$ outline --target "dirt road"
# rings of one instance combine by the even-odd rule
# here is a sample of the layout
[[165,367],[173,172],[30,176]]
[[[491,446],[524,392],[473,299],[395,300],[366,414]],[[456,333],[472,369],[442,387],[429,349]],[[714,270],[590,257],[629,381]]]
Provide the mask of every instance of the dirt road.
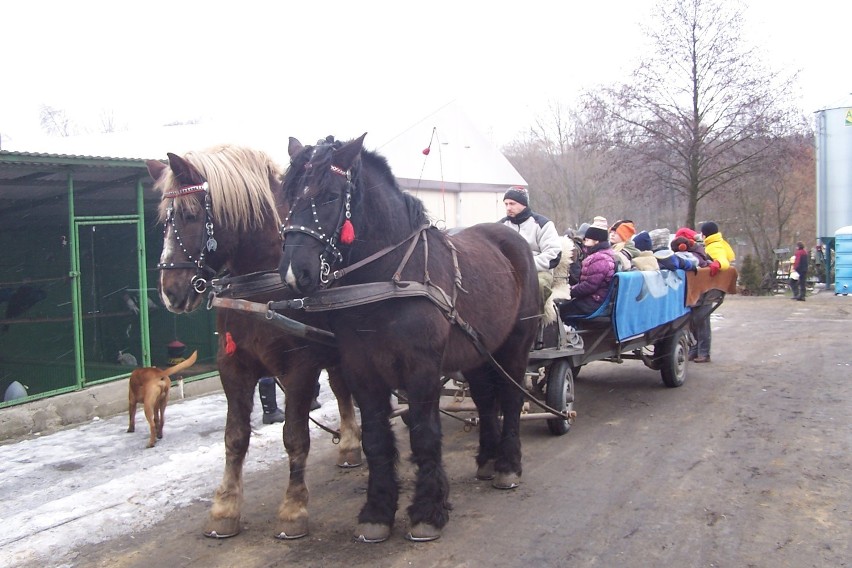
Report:
[[[852,341],[852,299],[823,293],[798,303],[783,297],[761,298],[728,297],[713,321],[713,363],[689,365],[686,384],[678,389],[663,388],[659,374],[632,360],[621,365],[599,362],[584,367],[576,383],[578,419],[567,436],[553,438],[542,421],[523,423],[524,476],[520,489],[504,493],[473,479],[476,436],[450,418],[444,419],[445,453],[454,510],[443,537],[435,543],[413,544],[402,539],[407,526],[404,510],[411,496],[413,473],[407,461],[400,465],[404,489],[391,540],[374,546],[352,542],[351,533],[365,492],[366,470],[341,471],[334,466],[335,449],[327,438],[314,442],[310,468],[312,533],[302,540],[283,542],[272,539],[274,515],[285,483],[286,463],[247,476],[242,535],[221,542],[204,538],[200,532],[209,502],[197,502],[182,508],[154,528],[75,551],[73,565],[108,567],[342,566],[417,567],[612,566],[833,567],[849,565],[852,554]],[[395,428],[403,457],[408,456],[406,427],[398,419]],[[221,468],[198,473],[210,479],[210,495],[221,474]]]

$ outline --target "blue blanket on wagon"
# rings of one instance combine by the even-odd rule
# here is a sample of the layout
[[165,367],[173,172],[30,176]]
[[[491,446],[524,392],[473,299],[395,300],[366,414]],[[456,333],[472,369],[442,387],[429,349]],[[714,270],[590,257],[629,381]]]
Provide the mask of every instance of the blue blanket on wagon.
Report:
[[658,271],[634,271],[617,273],[618,283],[614,307],[613,321],[618,341],[642,334],[649,330],[674,320],[689,312],[689,308],[685,306],[686,286],[686,278],[683,270],[662,270]]

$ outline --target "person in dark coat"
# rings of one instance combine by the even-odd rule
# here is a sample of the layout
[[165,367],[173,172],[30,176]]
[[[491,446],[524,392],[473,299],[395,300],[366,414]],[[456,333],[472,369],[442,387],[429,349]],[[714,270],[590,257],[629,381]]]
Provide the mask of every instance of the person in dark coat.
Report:
[[797,244],[797,249],[794,254],[794,261],[791,269],[798,273],[798,280],[791,277],[790,284],[793,294],[793,300],[805,301],[807,275],[809,266],[809,256],[803,242],[799,241]]
[[[701,224],[700,231],[703,238],[704,252],[710,261],[708,265],[710,277],[715,276],[721,270],[728,270],[736,258],[733,250],[720,231],[718,226],[715,222],[709,221]],[[697,363],[711,363],[710,355],[712,339],[712,330],[710,320],[710,305],[704,305],[693,316],[693,332],[695,336],[696,343],[688,354],[688,359]]]

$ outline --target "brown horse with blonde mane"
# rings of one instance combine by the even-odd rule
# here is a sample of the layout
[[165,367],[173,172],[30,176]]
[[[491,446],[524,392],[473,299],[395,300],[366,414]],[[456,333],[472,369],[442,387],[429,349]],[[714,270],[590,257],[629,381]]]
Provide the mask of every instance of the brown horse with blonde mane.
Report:
[[[164,305],[174,313],[189,313],[203,304],[211,279],[218,274],[243,275],[276,269],[281,255],[280,219],[273,194],[281,190],[282,169],[265,153],[238,146],[226,145],[178,156],[168,153],[168,164],[149,160],[148,170],[163,198],[159,208],[159,219],[164,225],[164,244],[160,261],[159,290]],[[256,384],[261,376],[278,376],[285,392],[285,420],[282,437],[289,459],[289,483],[279,508],[276,536],[283,539],[297,538],[308,534],[308,492],[305,475],[310,442],[308,422],[310,406],[321,370],[327,368],[329,383],[339,402],[341,436],[338,463],[342,468],[359,465],[361,461],[360,434],[350,394],[341,376],[337,350],[295,337],[235,310],[217,311],[218,348],[217,363],[228,405],[225,433],[225,470],[204,528],[204,535],[221,538],[239,534],[243,489],[242,471],[251,433],[250,419]],[[245,298],[257,302],[286,299],[288,295],[281,291],[258,292]],[[312,325],[322,326],[322,316],[312,316]],[[304,314],[292,314],[307,322]]]

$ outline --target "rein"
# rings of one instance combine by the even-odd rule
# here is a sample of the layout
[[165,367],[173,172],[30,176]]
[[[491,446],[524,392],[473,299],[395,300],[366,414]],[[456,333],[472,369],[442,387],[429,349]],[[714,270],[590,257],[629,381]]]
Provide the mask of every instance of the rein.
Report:
[[[207,181],[201,184],[181,187],[175,190],[163,192],[163,199],[170,198],[172,202],[167,209],[167,213],[163,231],[165,240],[169,225],[171,225],[178,245],[183,253],[190,260],[181,262],[157,263],[157,270],[174,269],[196,269],[196,274],[191,280],[192,287],[199,295],[207,289],[209,279],[215,276],[215,271],[205,263],[207,252],[215,252],[218,245],[214,235],[214,229],[211,198]],[[204,192],[205,226],[205,231],[202,235],[198,256],[195,260],[192,254],[188,252],[179,233],[174,210],[174,198]]]
[[[440,287],[431,282],[428,270],[428,225],[423,225],[401,242],[384,248],[354,264],[334,272],[331,277],[336,280],[383,257],[404,244],[410,243],[399,265],[395,271],[391,281],[348,285],[319,289],[312,296],[269,303],[270,309],[298,309],[308,311],[327,311],[355,307],[393,298],[406,297],[426,297],[445,312],[450,320],[457,317],[455,302],[458,290],[468,293],[461,287],[461,278],[456,248],[448,241],[451,250],[455,274],[453,295],[451,297]],[[424,275],[423,282],[401,280],[401,274],[421,239],[425,246]]]
[[[462,286],[462,276],[458,265],[457,250],[450,240],[446,241],[451,250],[455,274],[452,298],[440,287],[431,282],[428,273],[428,243],[426,230],[428,225],[418,229],[414,234],[397,244],[385,248],[355,264],[334,273],[340,277],[385,255],[409,241],[409,247],[391,281],[349,285],[319,290],[312,296],[263,304],[222,297],[229,296],[243,297],[258,293],[286,289],[277,272],[262,272],[232,277],[224,277],[213,281],[208,308],[217,307],[246,311],[264,317],[271,323],[293,335],[335,347],[335,336],[327,331],[298,322],[278,313],[277,310],[303,310],[307,312],[328,311],[356,307],[395,298],[422,297],[428,299],[442,311],[449,322],[459,327],[469,338],[479,353],[486,358],[495,369],[527,398],[544,410],[558,417],[570,419],[568,415],[543,403],[528,393],[525,388],[506,372],[484,345],[475,329],[457,313],[455,304],[458,290],[467,293]],[[401,280],[401,273],[420,240],[421,235],[426,248],[426,265],[423,282]]]
[[[321,289],[309,297],[268,303],[266,307],[272,313],[280,309],[303,310],[309,312],[344,309],[396,298],[421,297],[428,299],[441,310],[450,323],[459,327],[468,337],[477,350],[502,377],[523,393],[525,397],[544,410],[561,418],[570,419],[569,415],[551,407],[528,394],[524,386],[507,373],[482,342],[478,333],[456,310],[457,290],[467,293],[462,286],[462,276],[459,269],[457,251],[450,240],[446,241],[451,250],[455,275],[452,298],[439,286],[432,283],[428,271],[428,244],[427,233],[428,225],[417,229],[413,235],[395,245],[387,247],[355,264],[335,272],[334,277],[339,278],[387,254],[405,243],[410,242],[409,248],[390,282],[374,282]],[[424,282],[408,281],[401,280],[401,273],[422,236],[425,250]]]
[[[450,241],[446,240],[452,254],[454,270],[452,298],[440,287],[431,282],[428,269],[428,224],[416,229],[412,235],[397,244],[388,246],[357,262],[332,272],[332,265],[343,260],[343,255],[337,247],[343,225],[351,219],[350,203],[353,187],[351,170],[344,170],[331,164],[330,171],[346,178],[345,203],[333,233],[328,235],[319,220],[314,199],[310,200],[314,227],[287,224],[300,197],[295,200],[281,228],[282,239],[290,232],[299,232],[318,240],[326,246],[320,256],[320,289],[311,296],[276,302],[269,302],[266,307],[269,314],[281,309],[313,311],[326,311],[350,308],[395,298],[412,297],[425,297],[440,309],[449,322],[457,326],[466,334],[480,354],[485,357],[497,372],[522,392],[526,393],[524,386],[509,375],[483,344],[477,331],[457,313],[456,304],[458,290],[467,293],[462,286],[462,277],[458,263],[457,250]],[[329,288],[330,284],[388,254],[407,242],[409,246],[390,282],[375,282]],[[401,274],[421,239],[424,244],[424,282],[402,281]],[[530,397],[537,405],[558,416],[569,419],[567,415]]]
[[211,296],[225,296],[235,298],[246,298],[261,294],[288,290],[287,286],[283,283],[277,270],[271,270],[239,275],[226,275],[212,280],[210,284]]

